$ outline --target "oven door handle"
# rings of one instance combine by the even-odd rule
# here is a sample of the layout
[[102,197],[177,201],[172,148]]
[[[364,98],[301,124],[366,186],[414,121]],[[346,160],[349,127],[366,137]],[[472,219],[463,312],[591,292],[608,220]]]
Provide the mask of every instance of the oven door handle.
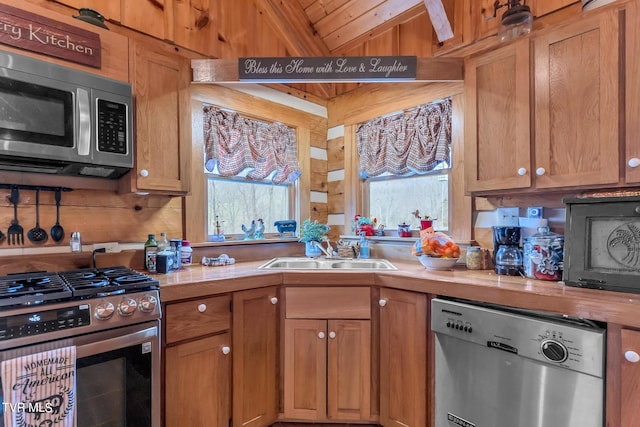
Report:
[[158,337],[158,326],[150,326],[144,329],[122,335],[107,337],[101,339],[100,335],[112,335],[113,330],[102,333],[95,334],[91,342],[80,344],[76,346],[76,358],[82,358],[114,350],[128,347],[150,341],[152,341],[156,351],[159,350]]

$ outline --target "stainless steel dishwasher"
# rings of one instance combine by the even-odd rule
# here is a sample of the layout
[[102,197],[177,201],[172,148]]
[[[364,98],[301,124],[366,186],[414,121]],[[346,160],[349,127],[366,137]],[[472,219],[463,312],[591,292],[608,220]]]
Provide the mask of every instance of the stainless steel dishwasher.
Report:
[[432,302],[431,327],[435,334],[435,427],[442,427],[561,427],[603,427],[604,417],[605,330],[594,322],[515,309],[435,298]]

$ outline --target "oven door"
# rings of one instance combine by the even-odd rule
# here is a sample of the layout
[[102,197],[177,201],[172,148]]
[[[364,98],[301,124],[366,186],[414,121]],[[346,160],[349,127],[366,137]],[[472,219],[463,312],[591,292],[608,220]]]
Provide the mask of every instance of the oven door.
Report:
[[[82,427],[103,426],[160,427],[160,365],[159,320],[147,323],[78,336],[4,351],[0,352],[0,361],[9,360],[17,357],[74,345],[76,346],[76,367],[77,425]],[[0,426],[4,427],[4,414],[0,412]],[[1,405],[0,409],[8,411],[9,405]],[[0,387],[0,400],[4,402],[3,392]]]

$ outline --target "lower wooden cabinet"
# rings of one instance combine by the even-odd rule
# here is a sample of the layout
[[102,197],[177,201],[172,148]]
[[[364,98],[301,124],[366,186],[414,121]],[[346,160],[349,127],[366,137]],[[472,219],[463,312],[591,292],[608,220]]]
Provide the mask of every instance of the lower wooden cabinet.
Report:
[[167,427],[212,426],[228,426],[231,415],[231,355],[229,354],[231,337],[230,332],[219,335],[204,338],[167,348],[165,353],[166,357],[165,422]]
[[231,418],[231,385],[232,371],[230,294],[214,297],[169,304],[165,305],[164,328],[165,339],[164,362],[164,413],[165,427],[217,426],[228,426]]
[[638,396],[640,392],[640,331],[622,328],[621,333],[621,361],[621,391],[620,400],[621,408],[620,415],[621,417],[620,426],[626,427],[636,426],[640,417],[640,405],[638,405]]
[[314,288],[286,288],[286,318],[284,322],[284,418],[297,420],[372,421],[371,408],[371,296],[369,287],[339,287],[333,288],[318,287]]
[[234,427],[264,427],[272,425],[277,420],[278,410],[278,307],[277,288],[271,287],[233,293],[233,405],[232,423]]
[[426,427],[427,407],[427,295],[385,288],[380,290],[380,424],[385,427]]

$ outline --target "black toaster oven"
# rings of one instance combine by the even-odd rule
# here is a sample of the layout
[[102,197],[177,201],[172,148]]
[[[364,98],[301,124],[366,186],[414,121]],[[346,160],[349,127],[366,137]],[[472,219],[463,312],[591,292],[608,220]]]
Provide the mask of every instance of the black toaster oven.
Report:
[[640,293],[640,196],[625,196],[623,197],[598,197],[565,199],[566,213],[563,279],[566,285],[605,290]]

